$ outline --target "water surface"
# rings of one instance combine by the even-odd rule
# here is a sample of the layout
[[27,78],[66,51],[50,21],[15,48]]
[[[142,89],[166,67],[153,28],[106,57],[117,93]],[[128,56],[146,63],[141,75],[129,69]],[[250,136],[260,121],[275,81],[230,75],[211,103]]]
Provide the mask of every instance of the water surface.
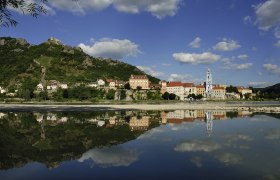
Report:
[[119,179],[123,178],[144,179],[169,179],[173,178],[182,179],[280,179],[280,158],[279,154],[280,144],[280,125],[279,114],[254,114],[246,111],[240,112],[209,111],[199,110],[177,110],[168,112],[152,111],[85,112],[0,112],[0,179],[48,179],[52,178],[85,179]]

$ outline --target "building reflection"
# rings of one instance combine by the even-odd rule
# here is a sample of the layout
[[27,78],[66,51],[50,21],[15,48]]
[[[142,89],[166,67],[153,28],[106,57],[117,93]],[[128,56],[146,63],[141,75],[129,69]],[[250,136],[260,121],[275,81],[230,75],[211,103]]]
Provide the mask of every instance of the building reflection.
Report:
[[129,124],[129,126],[132,131],[139,130],[137,131],[141,130],[139,131],[144,131],[148,129],[150,121],[150,117],[148,116],[138,117],[140,116],[136,117],[138,116],[134,116],[130,119]]
[[[151,112],[143,111],[136,111],[114,112],[90,113],[80,112],[82,113],[77,115],[74,113],[68,113],[38,112],[34,112],[33,115],[36,120],[41,127],[41,137],[45,139],[45,126],[54,126],[67,123],[83,124],[88,123],[94,125],[99,128],[112,128],[120,126],[127,125],[131,131],[147,131],[152,122],[161,125],[165,125],[169,123],[174,124],[188,123],[197,122],[204,122],[206,125],[206,130],[208,135],[211,135],[213,130],[213,121],[219,120],[223,120],[235,117],[247,117],[252,115],[252,112],[248,111],[233,112],[229,112],[218,110],[176,110],[174,111],[155,111]],[[0,119],[11,118],[11,113],[13,116],[14,122],[20,121],[21,116],[16,113],[12,113],[0,112]]]

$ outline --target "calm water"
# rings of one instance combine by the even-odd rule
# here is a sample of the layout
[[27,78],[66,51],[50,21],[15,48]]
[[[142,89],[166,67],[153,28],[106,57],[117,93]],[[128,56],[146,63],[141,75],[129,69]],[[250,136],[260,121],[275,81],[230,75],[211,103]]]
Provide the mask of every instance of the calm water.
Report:
[[162,112],[156,111],[94,112],[0,112],[0,179],[56,179],[60,178],[75,179],[125,179],[129,178],[138,179],[244,179],[280,179],[280,114],[253,114],[249,112],[193,111],[178,110],[176,111]]

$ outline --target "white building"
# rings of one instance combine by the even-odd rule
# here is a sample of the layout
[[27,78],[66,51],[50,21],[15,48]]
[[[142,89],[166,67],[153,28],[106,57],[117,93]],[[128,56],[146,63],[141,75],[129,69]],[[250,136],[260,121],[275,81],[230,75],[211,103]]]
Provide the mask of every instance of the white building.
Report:
[[68,85],[65,83],[63,84],[61,84],[60,87],[62,89],[68,89]]
[[40,82],[37,86],[37,90],[39,91],[43,91],[44,89],[42,82],[41,84]]
[[189,96],[187,95],[194,94],[196,95],[197,93],[196,88],[193,83],[183,83],[185,99]]
[[167,85],[166,90],[169,94],[173,93],[174,94],[180,98],[180,100],[184,100],[185,95],[183,94],[185,93],[183,83],[179,82],[169,82]]
[[105,81],[101,79],[98,79],[97,82],[98,86],[104,86],[105,85]]
[[0,92],[1,94],[6,93],[6,90],[0,86]]
[[47,84],[47,90],[57,90],[59,87],[59,82],[55,80],[49,80]]
[[242,94],[243,95],[248,94],[252,94],[252,90],[248,88],[241,87],[237,87],[238,92]]
[[172,93],[178,96],[180,100],[184,100],[189,96],[187,95],[193,94],[197,95],[195,94],[197,93],[196,88],[193,83],[189,83],[175,82],[169,82],[167,85],[166,90],[168,93]]
[[109,82],[109,88],[112,89],[116,89],[116,81],[113,80]]
[[226,89],[223,87],[222,87],[217,86],[213,88],[212,91],[211,98],[221,99],[225,99],[226,95]]
[[86,86],[89,87],[96,87],[94,88],[98,87],[98,83],[96,82],[91,82],[93,83],[90,83]]

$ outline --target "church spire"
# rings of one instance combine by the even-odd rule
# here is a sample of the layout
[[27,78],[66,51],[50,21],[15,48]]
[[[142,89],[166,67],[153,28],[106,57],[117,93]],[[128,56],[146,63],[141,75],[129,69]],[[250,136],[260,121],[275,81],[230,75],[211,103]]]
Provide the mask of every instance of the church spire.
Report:
[[207,98],[211,97],[213,85],[212,84],[212,76],[210,68],[208,68],[206,75],[206,88],[205,86],[206,90],[206,97],[209,97]]

